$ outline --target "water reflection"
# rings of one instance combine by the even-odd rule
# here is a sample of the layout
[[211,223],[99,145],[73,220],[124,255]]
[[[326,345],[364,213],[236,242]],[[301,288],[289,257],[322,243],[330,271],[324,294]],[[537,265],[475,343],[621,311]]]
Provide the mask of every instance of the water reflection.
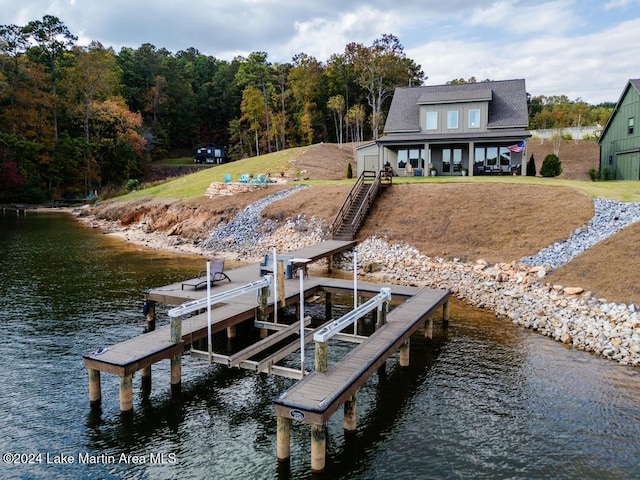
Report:
[[[87,374],[81,359],[82,353],[138,335],[144,326],[141,291],[188,278],[203,268],[203,260],[144,251],[80,226],[65,216],[30,215],[25,218],[0,218],[0,364],[0,413],[2,433],[0,447],[3,451],[88,453],[99,455],[175,454],[176,463],[51,466],[0,466],[2,478],[257,478],[266,479],[335,478],[342,479],[421,478],[640,478],[640,380],[637,369],[622,367],[583,352],[575,351],[496,317],[454,302],[448,331],[436,327],[434,341],[428,342],[419,334],[412,338],[410,367],[401,370],[394,355],[382,375],[376,374],[361,388],[358,398],[358,428],[355,435],[344,435],[340,412],[328,424],[327,474],[318,477],[309,472],[310,427],[295,423],[291,430],[291,464],[279,466],[275,459],[275,420],[272,402],[293,381],[218,366],[184,355],[182,392],[171,395],[169,361],[153,365],[153,389],[147,398],[142,394],[140,374],[134,377],[134,413],[125,417],[119,416],[117,376],[102,374],[103,405],[96,411],[88,407]],[[215,350],[240,349],[243,339],[232,342],[217,336]],[[334,295],[335,318],[353,302],[346,296],[342,308]],[[304,309],[322,318],[325,307],[320,304]],[[158,325],[166,323],[166,307],[158,308]],[[353,347],[331,346],[332,356]],[[313,368],[313,347],[309,347],[307,368]],[[293,367],[300,361],[292,357],[287,364]]]

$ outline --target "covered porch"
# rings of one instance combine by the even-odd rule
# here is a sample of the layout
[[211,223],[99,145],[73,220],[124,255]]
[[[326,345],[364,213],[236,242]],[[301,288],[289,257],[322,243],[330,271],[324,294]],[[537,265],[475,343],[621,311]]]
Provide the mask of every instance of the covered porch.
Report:
[[397,144],[383,144],[380,150],[382,167],[386,166],[392,169],[394,176],[439,176],[522,175],[526,156],[526,143],[520,139],[511,139],[507,141],[501,139],[497,141],[439,142],[428,142]]

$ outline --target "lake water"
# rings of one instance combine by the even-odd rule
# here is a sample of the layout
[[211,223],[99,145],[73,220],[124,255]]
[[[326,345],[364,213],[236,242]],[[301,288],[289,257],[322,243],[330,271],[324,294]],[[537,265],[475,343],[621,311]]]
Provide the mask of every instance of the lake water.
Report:
[[[153,367],[153,391],[147,400],[140,395],[140,375],[134,377],[134,413],[128,417],[119,415],[117,376],[102,373],[102,409],[96,412],[89,409],[87,377],[81,354],[138,335],[144,327],[142,291],[190,277],[205,266],[203,259],[141,250],[80,225],[67,214],[6,214],[0,218],[0,449],[0,478],[49,479],[85,478],[90,479],[309,479],[520,479],[640,479],[640,371],[573,350],[505,321],[453,302],[449,330],[436,329],[435,341],[427,343],[419,335],[413,338],[410,369],[398,369],[396,356],[388,361],[385,375],[374,375],[358,394],[358,433],[346,437],[342,431],[342,416],[339,411],[328,425],[327,470],[323,476],[310,474],[310,430],[306,424],[292,425],[290,465],[278,465],[275,459],[275,419],[271,402],[293,381],[217,366],[184,355],[182,393],[171,397],[168,360]],[[158,308],[158,324],[167,323],[166,308]],[[32,464],[6,464],[16,460],[32,460]]]

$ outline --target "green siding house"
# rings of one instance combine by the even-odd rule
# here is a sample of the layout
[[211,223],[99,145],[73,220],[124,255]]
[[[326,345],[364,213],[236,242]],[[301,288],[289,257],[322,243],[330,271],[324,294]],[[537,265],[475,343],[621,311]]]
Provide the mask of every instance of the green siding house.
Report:
[[600,151],[600,172],[609,172],[608,178],[619,180],[640,180],[640,79],[630,79],[627,84],[599,139]]

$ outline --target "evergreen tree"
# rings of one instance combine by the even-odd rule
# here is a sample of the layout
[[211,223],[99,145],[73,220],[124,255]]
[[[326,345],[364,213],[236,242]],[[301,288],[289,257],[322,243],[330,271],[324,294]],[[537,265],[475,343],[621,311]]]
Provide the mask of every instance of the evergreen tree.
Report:
[[535,162],[534,155],[532,154],[527,164],[526,171],[526,176],[536,176],[537,171],[536,168]]
[[560,160],[558,156],[554,154],[550,154],[545,157],[541,168],[540,173],[543,177],[555,177],[560,175],[563,171]]

